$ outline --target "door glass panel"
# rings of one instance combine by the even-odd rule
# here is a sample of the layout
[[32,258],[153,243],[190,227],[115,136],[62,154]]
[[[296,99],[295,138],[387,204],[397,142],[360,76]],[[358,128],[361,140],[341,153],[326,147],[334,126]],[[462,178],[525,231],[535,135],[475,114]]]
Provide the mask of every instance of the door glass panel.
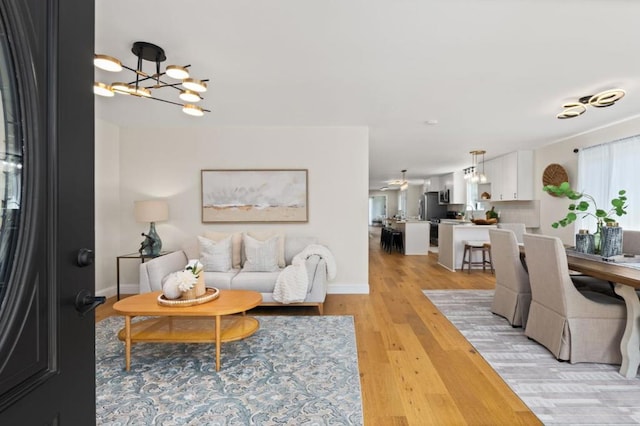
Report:
[[23,156],[23,146],[16,87],[15,73],[3,23],[0,20],[0,307],[7,294],[12,263],[17,242],[18,224],[20,219],[24,171]]

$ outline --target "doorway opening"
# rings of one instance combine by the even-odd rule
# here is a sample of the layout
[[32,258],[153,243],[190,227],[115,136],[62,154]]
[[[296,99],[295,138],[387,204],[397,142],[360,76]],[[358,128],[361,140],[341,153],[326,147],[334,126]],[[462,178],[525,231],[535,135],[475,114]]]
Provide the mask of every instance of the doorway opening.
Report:
[[376,226],[380,227],[383,226],[384,220],[387,216],[387,197],[383,195],[369,197],[369,226]]

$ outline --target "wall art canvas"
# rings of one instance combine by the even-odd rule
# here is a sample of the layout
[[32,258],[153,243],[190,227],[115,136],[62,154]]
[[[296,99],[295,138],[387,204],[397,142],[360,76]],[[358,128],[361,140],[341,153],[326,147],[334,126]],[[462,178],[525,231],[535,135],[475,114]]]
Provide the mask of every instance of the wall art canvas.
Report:
[[202,170],[202,222],[308,222],[308,169],[296,169],[294,170]]

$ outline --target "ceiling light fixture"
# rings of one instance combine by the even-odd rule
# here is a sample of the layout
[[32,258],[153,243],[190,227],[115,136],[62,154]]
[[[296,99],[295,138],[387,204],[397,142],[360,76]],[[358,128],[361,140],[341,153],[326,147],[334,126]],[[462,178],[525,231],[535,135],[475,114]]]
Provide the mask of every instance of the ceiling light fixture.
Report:
[[559,119],[564,119],[573,118],[582,115],[587,110],[586,106],[589,105],[595,108],[602,108],[611,106],[624,97],[626,93],[623,89],[611,89],[592,95],[584,96],[578,99],[578,102],[571,102],[563,105],[564,110],[556,116]]
[[[191,65],[168,65],[163,73],[160,64],[166,60],[165,52],[161,47],[147,42],[138,41],[134,43],[131,51],[137,58],[137,65],[135,69],[122,64],[118,59],[107,55],[99,54],[94,54],[94,65],[98,68],[111,72],[118,72],[125,68],[135,74],[135,80],[128,83],[122,82],[115,82],[109,85],[101,82],[94,82],[94,93],[101,96],[112,97],[115,93],[151,99],[180,106],[187,115],[200,116],[212,111],[192,104],[203,99],[199,93],[206,92],[208,79],[202,80],[191,78],[188,69]],[[188,102],[185,104],[161,98],[155,96],[155,89],[169,88],[177,91],[179,99]],[[155,62],[155,73],[150,74],[142,70],[143,61]],[[176,83],[163,81],[163,76],[182,81]]]
[[[485,150],[474,150],[470,152],[472,159],[472,164],[470,167],[463,169],[464,175],[464,179],[468,180],[473,183],[487,183],[487,178],[484,172],[484,156],[486,152]],[[481,173],[478,172],[478,156],[482,154],[482,169],[483,169]]]
[[405,174],[407,170],[406,169],[401,171],[402,175],[401,179],[392,180],[388,182],[389,187],[390,186],[400,186],[400,189],[403,190],[407,189],[408,185],[408,181],[405,178]]

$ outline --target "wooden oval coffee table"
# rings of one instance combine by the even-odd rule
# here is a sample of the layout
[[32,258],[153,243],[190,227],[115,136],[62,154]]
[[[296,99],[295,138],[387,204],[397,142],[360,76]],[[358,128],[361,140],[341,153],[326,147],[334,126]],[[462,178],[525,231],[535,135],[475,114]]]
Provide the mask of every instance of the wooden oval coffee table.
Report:
[[[245,315],[230,315],[244,312],[257,306],[262,302],[261,294],[253,291],[235,290],[221,290],[218,298],[212,301],[192,306],[162,306],[158,304],[159,291],[131,296],[114,303],[113,309],[125,317],[125,327],[118,332],[118,337],[125,342],[125,357],[126,371],[130,371],[131,345],[137,342],[178,343],[216,343],[216,371],[220,371],[221,343],[241,339],[252,335],[259,327],[259,321]],[[156,317],[132,323],[131,319],[137,316],[149,316]]]

